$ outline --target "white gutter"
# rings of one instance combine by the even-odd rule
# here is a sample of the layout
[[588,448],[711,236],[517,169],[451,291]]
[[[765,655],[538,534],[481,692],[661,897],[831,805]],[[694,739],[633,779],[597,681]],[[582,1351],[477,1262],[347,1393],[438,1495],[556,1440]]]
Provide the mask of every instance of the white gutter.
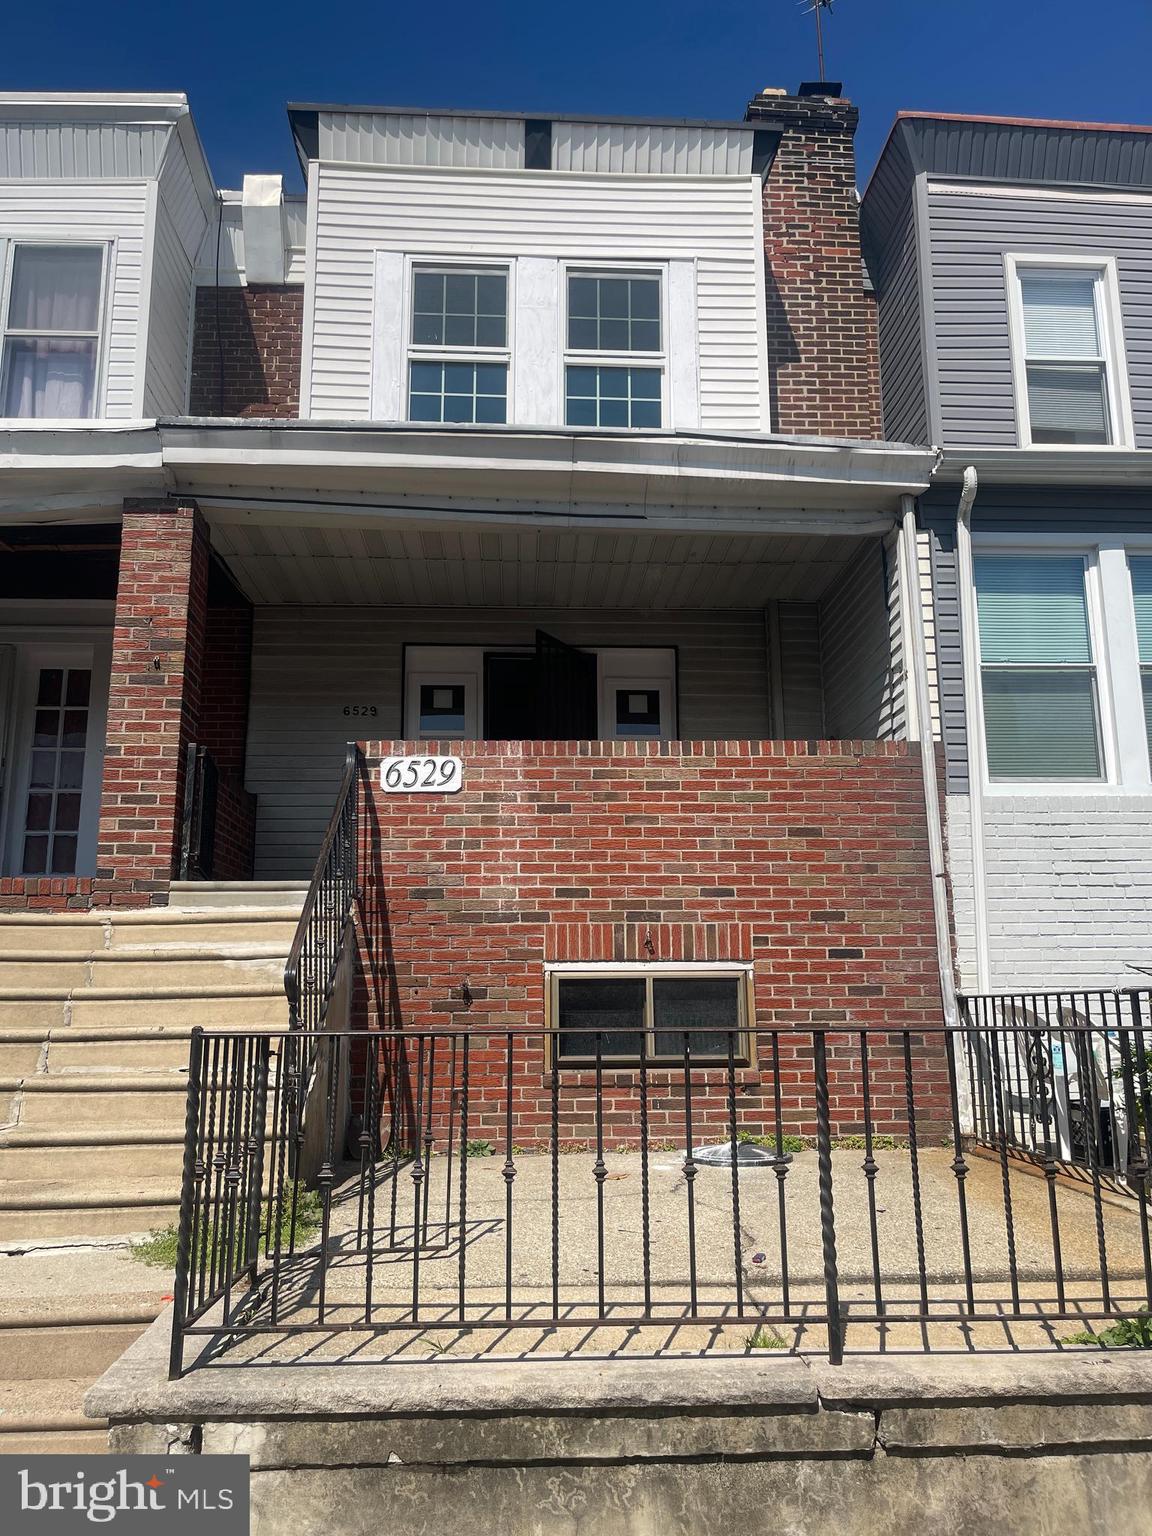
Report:
[[952,952],[943,831],[932,724],[927,652],[923,624],[916,544],[917,532],[915,499],[911,496],[901,497],[901,521],[899,545],[903,589],[911,615],[905,630],[911,641],[911,672],[916,710],[910,730],[919,740],[927,826],[938,966],[945,1026],[954,1029],[959,1023]]
[[987,992],[991,989],[983,805],[983,782],[982,725],[977,704],[979,667],[978,622],[970,521],[971,511],[978,487],[978,476],[975,467],[967,466],[957,510],[957,573],[961,627],[962,663],[967,753],[976,976],[976,991]]

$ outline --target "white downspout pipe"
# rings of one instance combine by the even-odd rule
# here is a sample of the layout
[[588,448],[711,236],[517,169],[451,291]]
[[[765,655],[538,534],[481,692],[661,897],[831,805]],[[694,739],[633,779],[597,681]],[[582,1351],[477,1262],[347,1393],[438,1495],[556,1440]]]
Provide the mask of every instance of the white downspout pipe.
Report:
[[963,485],[957,509],[957,573],[961,627],[962,663],[967,751],[976,984],[976,991],[986,993],[991,990],[991,977],[987,899],[983,798],[982,724],[978,707],[979,648],[978,625],[970,517],[978,486],[976,467],[970,466],[964,470]]
[[927,826],[937,955],[944,1021],[947,1028],[956,1028],[959,1022],[952,954],[943,832],[932,725],[927,653],[923,624],[917,552],[916,502],[912,495],[901,497],[901,534],[899,542],[903,590],[910,612],[904,633],[910,638],[911,677],[915,707],[914,718],[910,712],[910,724],[919,741]]

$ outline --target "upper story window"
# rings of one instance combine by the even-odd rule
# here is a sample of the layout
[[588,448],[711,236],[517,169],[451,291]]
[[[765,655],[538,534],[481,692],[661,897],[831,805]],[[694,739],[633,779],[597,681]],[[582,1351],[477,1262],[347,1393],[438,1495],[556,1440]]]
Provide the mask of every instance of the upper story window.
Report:
[[1078,265],[1013,257],[1008,260],[1016,278],[1014,294],[1018,392],[1022,444],[1026,446],[1109,446],[1128,442],[1126,392],[1118,334],[1114,263]]
[[1103,776],[1096,669],[1086,584],[1087,567],[1083,556],[981,555],[975,557],[984,731],[988,776],[991,781],[1100,780]]
[[103,245],[53,245],[20,242],[12,247],[4,320],[2,370],[0,374],[0,415],[7,417],[62,419],[84,419],[95,415],[105,258]]
[[507,269],[416,266],[412,273],[408,360],[409,372],[409,420],[448,423],[504,423],[507,419],[509,359],[508,334],[508,274]]
[[567,425],[627,428],[657,428],[662,426],[665,364],[660,273],[569,271],[567,278],[567,311],[565,373],[565,420]]

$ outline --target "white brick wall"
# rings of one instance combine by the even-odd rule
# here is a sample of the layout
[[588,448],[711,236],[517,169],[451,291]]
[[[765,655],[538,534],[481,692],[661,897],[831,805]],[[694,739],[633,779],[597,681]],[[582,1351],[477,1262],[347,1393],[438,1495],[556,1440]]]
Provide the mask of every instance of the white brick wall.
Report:
[[[1152,795],[1062,796],[1057,793],[1043,797],[985,797],[984,830],[991,978],[993,989],[1084,987],[1135,985],[1142,979],[1132,964],[1152,968]],[[976,989],[969,797],[954,794],[947,801],[949,864],[962,990]]]

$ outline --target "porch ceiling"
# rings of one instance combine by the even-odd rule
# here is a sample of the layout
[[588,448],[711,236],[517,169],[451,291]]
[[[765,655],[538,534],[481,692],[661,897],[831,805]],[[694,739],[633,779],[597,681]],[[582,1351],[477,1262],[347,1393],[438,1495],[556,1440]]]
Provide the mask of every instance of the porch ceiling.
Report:
[[325,604],[330,605],[523,607],[623,607],[662,610],[686,608],[757,608],[769,600],[816,600],[866,542],[859,537],[815,535],[671,534],[557,529],[408,529],[392,527],[274,526],[213,521],[212,543],[249,599],[259,605]]

